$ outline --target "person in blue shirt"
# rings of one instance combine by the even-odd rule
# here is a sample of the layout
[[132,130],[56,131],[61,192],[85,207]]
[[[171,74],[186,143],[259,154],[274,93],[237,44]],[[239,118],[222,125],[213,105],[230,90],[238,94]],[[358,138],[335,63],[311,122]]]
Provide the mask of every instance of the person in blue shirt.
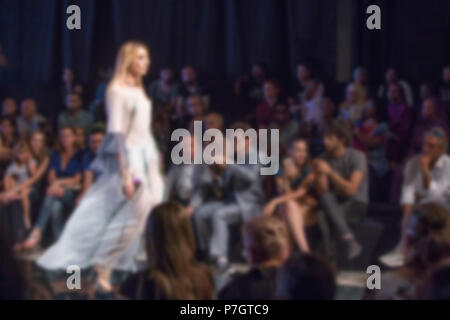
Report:
[[105,135],[105,131],[103,127],[98,127],[91,130],[88,140],[88,149],[83,153],[82,160],[82,177],[81,192],[76,201],[77,205],[99,175],[99,173],[91,168],[91,163],[95,158],[100,147],[103,141]]
[[50,219],[51,220],[54,239],[58,239],[64,225],[65,220],[64,213],[71,209],[75,202],[76,193],[80,186],[82,171],[82,160],[80,151],[77,148],[76,137],[74,128],[69,126],[62,126],[59,131],[59,139],[57,147],[51,152],[48,179],[48,187],[46,191],[46,195],[36,224],[27,240],[18,249],[29,249],[33,248],[39,244],[42,238],[42,234]]

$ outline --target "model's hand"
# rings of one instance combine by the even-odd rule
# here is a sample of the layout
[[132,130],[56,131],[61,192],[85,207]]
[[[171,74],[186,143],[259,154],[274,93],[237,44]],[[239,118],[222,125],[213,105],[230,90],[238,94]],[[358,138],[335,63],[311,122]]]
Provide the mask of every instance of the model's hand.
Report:
[[189,206],[185,208],[185,211],[188,216],[191,217],[194,213],[195,208],[191,206]]
[[314,161],[313,166],[315,170],[314,171],[319,174],[323,174],[326,175],[330,174],[332,170],[329,164],[325,161],[321,159],[317,159],[315,160]]
[[130,178],[130,180],[123,184],[123,192],[125,196],[128,200],[132,200],[133,197],[135,192],[135,187],[133,182]]

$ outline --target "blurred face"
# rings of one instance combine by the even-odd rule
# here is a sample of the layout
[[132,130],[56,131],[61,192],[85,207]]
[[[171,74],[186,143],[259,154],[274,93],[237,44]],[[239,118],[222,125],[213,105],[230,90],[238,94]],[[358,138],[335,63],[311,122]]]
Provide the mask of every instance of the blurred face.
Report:
[[367,74],[366,70],[362,68],[359,68],[355,70],[354,77],[354,81],[358,83],[362,84],[366,83],[367,79]]
[[187,101],[187,106],[189,111],[192,116],[198,116],[203,114],[203,104],[200,97],[198,96],[191,96]]
[[142,77],[146,75],[150,66],[150,60],[149,55],[147,49],[143,47],[139,47],[136,51],[136,55],[133,61],[129,67],[129,72],[135,76],[140,77]]
[[422,115],[424,119],[433,119],[436,113],[436,107],[434,101],[431,99],[426,99],[423,104],[422,111]]
[[420,89],[420,97],[422,101],[431,96],[432,95],[430,86],[426,84],[421,84]]
[[170,68],[166,68],[161,71],[160,76],[163,81],[167,83],[172,81],[173,79],[173,73],[171,69]]
[[346,92],[346,101],[351,104],[356,103],[357,99],[357,92],[353,86],[352,86],[348,88]]
[[191,67],[184,67],[182,71],[182,79],[183,83],[188,84],[186,85],[191,85],[195,83],[197,78],[196,71]]
[[253,65],[251,73],[252,73],[252,77],[255,79],[259,79],[257,80],[264,78],[265,74],[264,75],[264,71],[262,67],[258,65]]
[[66,83],[72,83],[74,79],[74,76],[73,71],[69,68],[65,68],[63,72],[63,81]]
[[21,107],[21,112],[24,117],[27,118],[31,119],[36,113],[37,108],[36,105],[35,101],[31,99],[27,99],[23,101]]
[[377,109],[376,111],[376,106],[374,102],[375,101],[370,100],[367,104],[365,110],[365,115],[370,118],[375,117],[376,115]]
[[332,101],[328,99],[324,99],[323,102],[322,106],[324,111],[324,114],[325,118],[332,118],[334,115],[335,108],[333,103]]
[[104,136],[102,133],[98,133],[94,134],[91,134],[89,138],[89,149],[94,153],[96,153],[98,150],[103,140]]
[[280,123],[284,123],[288,121],[289,119],[289,113],[287,105],[281,104],[276,107],[276,112],[275,117],[276,121]]
[[323,139],[324,145],[325,148],[327,152],[332,153],[341,146],[342,146],[342,142],[334,135],[324,135]]
[[45,138],[43,134],[39,132],[33,134],[30,141],[30,145],[31,149],[35,154],[39,154],[43,149],[45,145]]
[[444,83],[450,84],[450,67],[445,67],[443,70],[442,79]]
[[397,72],[395,69],[391,68],[387,70],[385,78],[387,83],[394,83],[398,81],[398,77]]
[[300,82],[304,82],[308,81],[311,75],[311,73],[308,67],[302,64],[299,64],[297,68],[297,78]]
[[432,160],[436,160],[437,159],[445,152],[444,147],[441,140],[436,137],[427,135],[424,140],[423,151],[423,153],[429,156]]
[[294,162],[297,166],[301,166],[305,164],[308,157],[308,150],[307,145],[305,141],[298,141],[293,144],[293,145],[290,152],[290,155]]
[[82,101],[80,96],[76,95],[67,95],[66,100],[66,105],[69,110],[74,111],[78,110],[82,108]]
[[7,137],[12,137],[14,134],[14,127],[11,123],[11,122],[7,120],[3,120],[0,124],[1,125],[0,129],[2,134]]
[[3,102],[2,107],[2,111],[3,115],[7,116],[9,115],[13,115],[17,113],[17,105],[15,100],[11,98],[6,98]]
[[16,156],[18,160],[22,163],[26,162],[28,160],[29,154],[28,150],[24,148],[18,150]]
[[76,141],[76,137],[74,132],[70,129],[68,128],[64,128],[66,129],[62,129],[59,134],[59,139],[61,146],[65,149],[69,149],[73,147]]
[[388,97],[389,101],[394,102],[399,102],[401,98],[401,94],[400,89],[397,85],[393,84],[389,86],[388,95]]
[[79,146],[85,146],[86,138],[86,134],[83,128],[79,127],[78,126],[75,130],[76,142],[77,142]]
[[222,118],[217,114],[209,114],[206,118],[206,125],[207,129],[213,129],[211,128],[222,130],[223,128],[222,122]]
[[268,99],[274,99],[278,98],[279,90],[272,82],[266,82],[264,85],[263,89],[265,98]]

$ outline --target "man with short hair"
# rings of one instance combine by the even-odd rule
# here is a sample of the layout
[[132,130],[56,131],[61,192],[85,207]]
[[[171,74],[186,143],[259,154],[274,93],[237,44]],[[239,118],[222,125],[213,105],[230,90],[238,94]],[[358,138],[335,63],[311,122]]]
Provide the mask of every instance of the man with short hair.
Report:
[[90,130],[93,124],[93,120],[92,115],[88,112],[82,109],[83,103],[82,97],[78,93],[73,92],[66,94],[66,104],[67,110],[61,113],[58,118],[58,127],[66,126],[77,127],[82,127],[86,132],[90,132]]
[[315,190],[319,196],[320,206],[325,215],[337,230],[339,235],[346,245],[348,258],[351,259],[357,256],[361,252],[362,248],[354,236],[346,220],[350,220],[362,218],[366,213],[368,201],[368,175],[367,162],[364,154],[352,148],[352,140],[351,133],[343,121],[335,120],[325,128],[323,140],[326,151],[322,156],[314,160],[312,166]]
[[34,131],[39,128],[39,124],[47,122],[46,121],[45,117],[38,113],[36,101],[31,98],[27,98],[22,101],[21,106],[21,113],[17,120],[17,124],[19,133],[22,138],[28,137]]
[[[446,154],[448,141],[446,133],[442,128],[436,127],[428,131],[425,135],[423,141],[423,151],[409,160],[404,168],[401,201],[403,215],[402,228],[404,234],[404,228],[414,206],[426,203],[436,203],[450,210],[450,157]],[[381,257],[380,260],[385,264],[391,267],[397,267],[403,265],[404,259],[402,254],[403,238],[393,251]]]

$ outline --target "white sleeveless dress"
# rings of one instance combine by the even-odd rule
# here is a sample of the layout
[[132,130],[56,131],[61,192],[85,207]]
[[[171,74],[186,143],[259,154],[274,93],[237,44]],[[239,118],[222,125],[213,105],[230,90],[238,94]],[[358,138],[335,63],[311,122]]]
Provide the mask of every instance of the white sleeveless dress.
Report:
[[[107,133],[92,167],[101,172],[98,178],[85,195],[79,205],[69,219],[59,240],[46,251],[37,261],[38,265],[49,270],[64,270],[71,265],[77,265],[82,269],[97,265],[117,270],[134,272],[138,269],[136,259],[148,215],[153,207],[163,201],[164,181],[159,166],[160,160],[154,139],[150,132],[151,122],[151,103],[141,89],[114,85],[107,92],[107,108],[108,116]],[[133,200],[127,200],[123,194],[119,170],[122,165],[126,165],[133,178],[140,183]],[[125,162],[118,162],[120,156]]]

